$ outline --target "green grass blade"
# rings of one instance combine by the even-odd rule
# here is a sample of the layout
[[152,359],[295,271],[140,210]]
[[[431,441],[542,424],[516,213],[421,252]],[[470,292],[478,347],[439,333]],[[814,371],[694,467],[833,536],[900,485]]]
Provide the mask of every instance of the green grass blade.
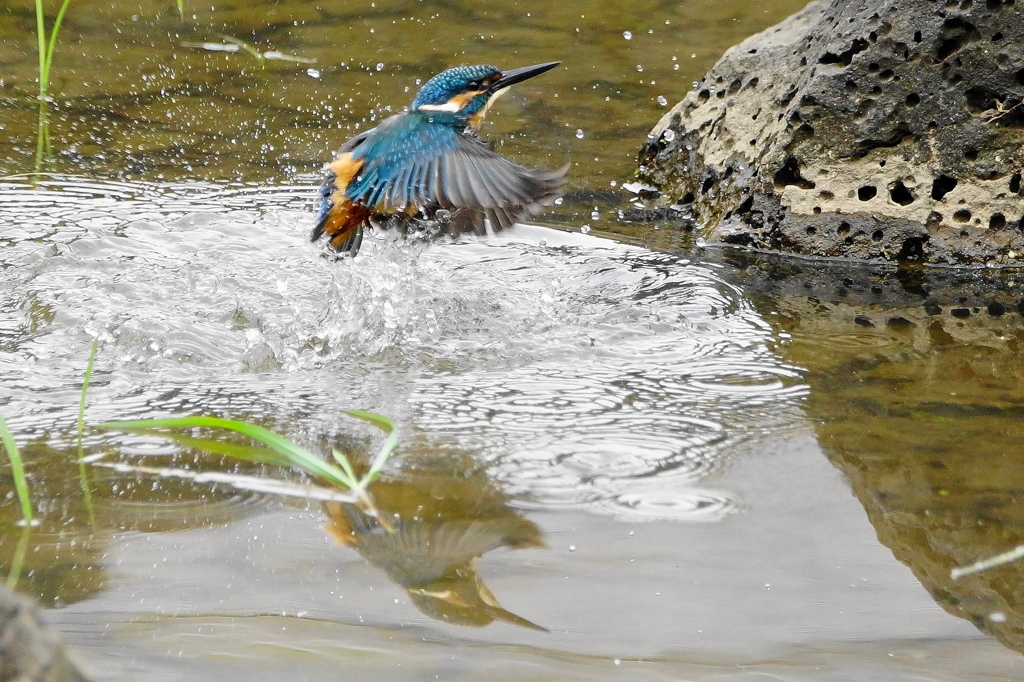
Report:
[[48,84],[48,80],[44,80],[44,74],[48,73],[46,66],[46,37],[44,15],[44,10],[42,0],[35,0],[36,23],[38,48],[39,70],[39,97],[40,101],[44,100],[46,95]]
[[180,21],[184,23],[184,0],[176,0],[176,3],[179,14]]
[[90,525],[95,526],[95,516],[91,493],[91,488],[85,464],[83,460],[84,454],[83,442],[84,422],[84,414],[88,390],[93,370],[94,363],[98,348],[98,339],[92,345],[83,380],[77,422],[77,454],[80,484],[83,492],[84,501],[89,519]]
[[344,413],[355,418],[373,425],[387,433],[392,433],[396,427],[394,421],[388,417],[377,413],[359,410],[345,410]]
[[398,437],[394,421],[384,415],[360,410],[345,410],[346,414],[371,424],[388,434],[387,438],[372,462],[368,471],[360,482],[360,487],[364,487],[376,479],[388,460],[397,448],[398,442]]
[[49,80],[55,48],[59,32],[66,12],[70,4],[71,0],[64,0],[57,15],[49,37],[45,67],[45,77],[48,91]]
[[[386,432],[388,436],[366,474],[359,479],[347,457],[336,449],[331,450],[338,467],[299,446],[291,441],[262,427],[244,422],[210,417],[195,417],[109,422],[97,425],[101,429],[137,432],[169,438],[180,444],[248,461],[295,468],[339,486],[362,492],[378,475],[397,447],[398,439],[394,422],[389,417],[369,412],[352,410],[345,413],[371,424]],[[241,434],[267,446],[269,449],[240,445],[202,438],[197,438],[172,431],[196,428],[229,430]]]
[[332,455],[344,471],[349,478],[349,487],[354,488],[358,486],[358,479],[350,462],[345,454],[332,447]]
[[21,504],[23,518],[26,523],[32,521],[33,513],[29,491],[23,464],[13,436],[8,428],[5,419],[0,415],[0,440],[7,451],[11,464],[14,481],[18,497]]
[[129,473],[153,475],[165,479],[176,479],[192,481],[199,485],[224,486],[264,494],[323,501],[334,501],[357,505],[361,498],[348,491],[339,491],[336,486],[326,487],[292,482],[271,478],[213,471],[201,471],[163,467],[138,466],[119,462],[105,462],[100,455],[91,463],[95,466],[109,469],[119,473]]
[[151,435],[158,435],[169,439],[187,448],[191,448],[250,462],[285,467],[291,466],[291,460],[271,449],[207,439],[197,438],[177,433],[154,430],[140,430],[135,432]]
[[234,431],[262,443],[287,458],[290,465],[318,477],[347,487],[346,475],[340,469],[287,439],[264,428],[243,422],[210,417],[185,417],[179,418],[117,422],[109,422],[98,425],[100,429],[133,431],[138,430],[203,428],[216,428]]
[[190,417],[144,420],[106,422],[98,425],[100,429],[114,430],[216,428],[234,431],[250,437],[278,451],[300,459],[304,457],[318,459],[312,454],[286,439],[262,427],[244,422],[213,417],[196,416]]

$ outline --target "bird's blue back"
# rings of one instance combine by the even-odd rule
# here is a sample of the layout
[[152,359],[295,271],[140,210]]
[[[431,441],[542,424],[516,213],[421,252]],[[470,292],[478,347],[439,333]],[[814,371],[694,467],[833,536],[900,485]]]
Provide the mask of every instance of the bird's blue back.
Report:
[[458,142],[457,138],[461,133],[451,126],[432,123],[430,116],[415,112],[407,112],[386,120],[368,134],[364,142],[352,150],[353,158],[363,161],[363,170],[347,187],[345,194],[350,200],[361,200],[371,207],[380,202],[384,190],[393,182],[397,183],[391,193],[393,205],[400,206],[412,203],[419,189],[431,180],[426,175],[430,162],[436,160],[441,154],[454,150]]

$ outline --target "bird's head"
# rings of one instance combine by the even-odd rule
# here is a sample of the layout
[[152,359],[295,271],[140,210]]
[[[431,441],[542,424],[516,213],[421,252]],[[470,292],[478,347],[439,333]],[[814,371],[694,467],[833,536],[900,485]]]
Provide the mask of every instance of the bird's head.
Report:
[[441,119],[464,125],[472,119],[478,120],[486,111],[487,107],[510,86],[554,68],[561,62],[550,62],[506,71],[490,65],[464,66],[449,69],[433,77],[422,87],[412,104],[411,109]]

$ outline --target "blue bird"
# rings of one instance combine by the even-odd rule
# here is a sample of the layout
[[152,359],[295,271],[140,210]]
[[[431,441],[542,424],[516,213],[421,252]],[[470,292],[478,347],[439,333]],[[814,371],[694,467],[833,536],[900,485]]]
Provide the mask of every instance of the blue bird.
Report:
[[439,232],[484,234],[509,227],[520,218],[552,203],[560,194],[568,166],[552,172],[527,169],[502,157],[477,135],[488,106],[510,86],[554,68],[561,62],[551,62],[507,71],[488,65],[455,67],[433,77],[420,90],[409,109],[348,140],[325,168],[320,210],[310,241],[326,237],[333,251],[356,255],[365,229],[371,226],[408,230],[428,224]]

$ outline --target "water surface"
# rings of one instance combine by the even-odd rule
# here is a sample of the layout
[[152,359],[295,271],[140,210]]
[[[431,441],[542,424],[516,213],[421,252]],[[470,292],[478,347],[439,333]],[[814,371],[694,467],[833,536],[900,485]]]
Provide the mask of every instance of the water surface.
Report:
[[[1021,674],[1016,567],[953,583],[948,568],[1017,545],[1020,302],[1013,276],[845,272],[692,248],[672,225],[627,222],[633,199],[619,191],[647,129],[730,44],[798,9],[803,2],[581,3],[561,7],[527,3],[186,3],[186,24],[167,3],[93,6],[73,3],[58,50],[51,129],[55,154],[34,176],[33,19],[28,7],[0,10],[0,409],[26,453],[41,526],[22,532],[7,474],[0,560],[20,570],[17,588],[36,597],[95,679],[302,679],[350,677],[545,679],[989,679]],[[335,260],[307,241],[318,167],[342,139],[406,104],[420,80],[453,63],[486,62],[515,66],[560,58],[566,64],[502,98],[488,132],[506,154],[540,168],[572,163],[570,193],[544,219],[562,227],[521,226],[493,239],[431,245],[376,238],[353,260]],[[396,532],[351,508],[99,468],[89,469],[93,522],[77,476],[74,430],[81,379],[92,341],[100,342],[86,422],[205,413],[256,421],[323,453],[337,446],[364,462],[381,436],[341,413],[353,407],[389,414],[400,424],[402,446],[376,493]],[[88,432],[86,451],[136,465],[297,477],[216,457],[154,437]],[[223,34],[315,63],[268,59],[190,46],[202,42],[230,44]]]

